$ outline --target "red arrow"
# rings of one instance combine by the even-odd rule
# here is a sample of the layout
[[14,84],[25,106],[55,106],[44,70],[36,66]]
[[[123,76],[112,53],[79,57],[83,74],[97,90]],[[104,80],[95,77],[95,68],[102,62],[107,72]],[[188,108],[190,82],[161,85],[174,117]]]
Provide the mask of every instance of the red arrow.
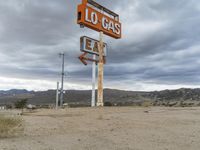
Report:
[[86,65],[87,65],[87,63],[84,59],[84,56],[88,54],[86,52],[84,53],[78,57],[83,64]]
[[[96,60],[95,60],[91,58],[85,57],[88,53],[84,52],[83,54],[78,57],[83,64],[86,65],[87,65],[86,59],[87,61],[96,62],[96,64],[100,61]],[[107,58],[103,57],[104,65],[106,63],[106,59]]]

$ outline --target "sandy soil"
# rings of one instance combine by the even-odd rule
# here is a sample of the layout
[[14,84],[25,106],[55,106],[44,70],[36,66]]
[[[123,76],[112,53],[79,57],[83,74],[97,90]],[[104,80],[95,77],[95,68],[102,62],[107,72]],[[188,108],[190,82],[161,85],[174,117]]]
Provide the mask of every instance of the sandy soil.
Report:
[[200,108],[163,108],[159,107],[145,108],[123,107],[121,108],[98,108],[94,109],[90,108],[72,108],[64,110],[38,110],[33,113],[29,113],[23,116],[25,127],[24,134],[19,137],[4,139],[0,139],[0,150],[200,150]]

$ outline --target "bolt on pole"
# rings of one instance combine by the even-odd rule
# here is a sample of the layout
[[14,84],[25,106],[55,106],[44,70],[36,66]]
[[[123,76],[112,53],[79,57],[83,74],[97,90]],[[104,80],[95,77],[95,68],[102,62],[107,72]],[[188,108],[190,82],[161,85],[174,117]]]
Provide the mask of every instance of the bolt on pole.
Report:
[[97,106],[104,106],[103,95],[103,84],[104,68],[103,53],[103,32],[100,32],[99,52],[99,56],[98,71],[98,89],[97,102]]

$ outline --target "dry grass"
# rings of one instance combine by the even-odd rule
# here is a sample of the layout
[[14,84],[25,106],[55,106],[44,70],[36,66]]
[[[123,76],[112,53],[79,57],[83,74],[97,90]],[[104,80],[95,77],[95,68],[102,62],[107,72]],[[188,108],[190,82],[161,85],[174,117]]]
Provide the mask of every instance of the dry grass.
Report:
[[[22,117],[24,126],[23,136],[18,136],[15,138],[0,139],[0,150],[80,150],[200,150],[200,107],[191,108],[151,107],[105,107],[101,108],[71,108],[55,110],[53,109],[39,109],[35,112]],[[17,114],[18,111],[6,112],[6,114],[11,113]]]
[[23,128],[23,123],[22,119],[16,116],[9,116],[1,115],[0,113],[0,138],[4,138],[16,136],[20,134],[21,132],[22,134]]
[[148,107],[152,106],[152,103],[149,101],[145,101],[142,103],[142,107]]

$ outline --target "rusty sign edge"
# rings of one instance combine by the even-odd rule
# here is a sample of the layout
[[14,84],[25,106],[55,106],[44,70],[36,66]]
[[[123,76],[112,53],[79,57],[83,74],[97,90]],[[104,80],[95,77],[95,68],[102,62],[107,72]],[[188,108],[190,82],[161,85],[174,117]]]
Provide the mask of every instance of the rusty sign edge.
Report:
[[[116,39],[120,39],[122,36],[122,25],[120,21],[110,17],[100,12],[89,6],[85,4],[79,4],[77,8],[77,24],[83,25],[93,30],[100,32],[102,31],[105,34]],[[93,24],[86,21],[85,19],[86,13],[85,14],[86,8],[87,8],[92,9],[89,11],[93,11],[95,12],[99,15],[96,16],[103,16],[102,18],[104,17],[108,19],[109,17],[109,21],[113,21],[114,23],[115,25],[115,23],[119,24],[120,28],[119,31],[120,29],[120,34],[117,34],[113,32],[115,31],[111,32],[111,30],[108,30],[102,27],[100,28],[96,26],[100,26],[99,24],[95,25],[93,25]],[[98,20],[98,23],[102,23],[102,22]],[[80,14],[82,16],[79,16],[79,12]]]
[[[80,49],[82,52],[86,52],[92,54],[98,55],[99,57],[99,53],[89,50],[85,49],[84,42],[84,38],[92,40],[99,43],[99,41],[93,38],[91,38],[87,36],[81,36],[80,39]],[[108,49],[108,44],[106,43],[104,43],[105,47],[104,57],[108,56],[107,55]]]

